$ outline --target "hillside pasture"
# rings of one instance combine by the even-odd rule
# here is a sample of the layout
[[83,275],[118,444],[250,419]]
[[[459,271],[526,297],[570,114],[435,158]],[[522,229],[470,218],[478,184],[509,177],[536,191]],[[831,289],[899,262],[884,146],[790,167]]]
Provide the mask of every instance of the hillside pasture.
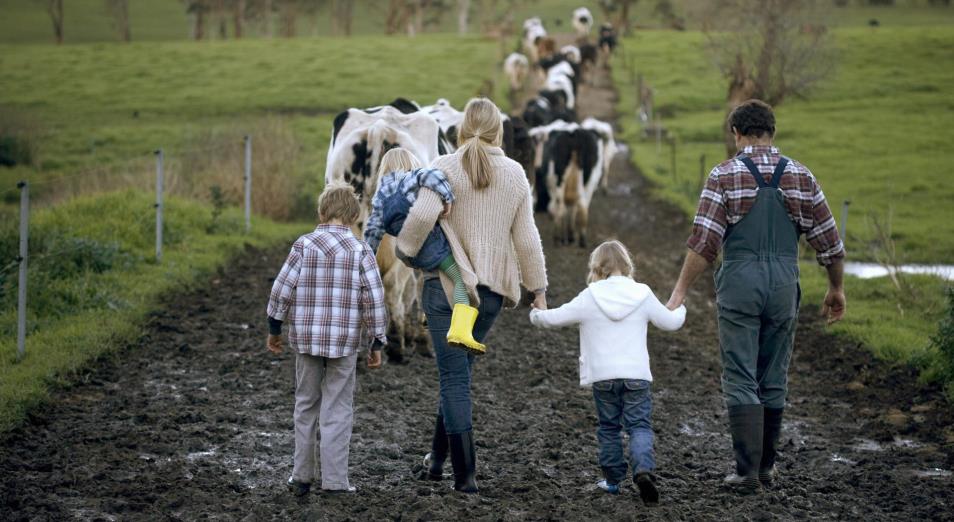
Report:
[[[841,222],[842,201],[850,201],[846,242],[850,260],[888,260],[898,263],[949,263],[954,257],[954,222],[950,203],[954,197],[946,156],[954,137],[954,33],[948,25],[913,27],[893,26],[885,19],[879,28],[844,28],[833,31],[838,54],[835,75],[818,85],[807,99],[789,99],[777,108],[777,144],[783,153],[805,163],[820,181],[837,220]],[[706,53],[703,33],[646,31],[624,41],[625,55],[616,62],[615,76],[621,95],[623,137],[632,147],[634,159],[655,186],[655,195],[692,214],[704,179],[710,168],[725,157],[721,126],[725,116],[726,85]],[[935,278],[908,277],[899,288],[890,282],[848,279],[849,312],[845,321],[833,327],[888,359],[912,363],[935,375],[934,353],[929,342],[942,313],[946,283]],[[673,142],[663,139],[658,149],[654,136],[644,136],[636,117],[636,75],[640,73],[654,90],[656,110]],[[812,306],[821,302],[826,282],[807,245],[803,244],[804,300]],[[891,232],[879,235],[878,226]]]

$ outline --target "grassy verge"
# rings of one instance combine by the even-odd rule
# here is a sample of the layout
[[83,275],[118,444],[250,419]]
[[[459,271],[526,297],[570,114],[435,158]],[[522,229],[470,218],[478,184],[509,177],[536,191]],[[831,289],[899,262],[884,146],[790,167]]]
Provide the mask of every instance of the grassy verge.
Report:
[[[153,261],[154,215],[149,194],[130,191],[74,199],[69,203],[34,213],[31,220],[31,256],[28,289],[28,336],[25,359],[15,363],[16,273],[14,269],[0,275],[0,426],[0,433],[20,422],[28,411],[47,398],[50,385],[69,381],[92,360],[130,342],[139,335],[147,315],[162,295],[188,288],[249,246],[265,247],[293,237],[311,227],[307,224],[280,224],[262,219],[254,220],[251,234],[243,234],[244,222],[239,209],[225,209],[216,216],[204,204],[173,198],[166,205],[165,251],[161,264]],[[10,220],[0,232],[0,254],[8,260],[15,251],[16,236]]]
[[[809,100],[789,100],[778,108],[778,144],[784,153],[808,164],[820,181],[839,221],[842,200],[852,200],[846,240],[851,260],[874,260],[894,248],[899,262],[944,263],[954,258],[954,222],[947,210],[954,195],[954,186],[945,179],[946,144],[954,140],[954,128],[947,124],[954,115],[954,53],[954,34],[947,25],[913,27],[845,28],[835,30],[839,61],[836,75],[821,85]],[[692,214],[705,175],[725,154],[721,139],[726,83],[707,59],[702,33],[653,31],[624,41],[632,68],[628,70],[619,59],[613,72],[621,94],[622,138],[632,147],[633,157],[653,183],[656,196]],[[899,286],[887,279],[863,280],[848,277],[849,314],[831,330],[857,340],[882,358],[920,367],[926,380],[941,378],[946,372],[931,339],[945,310],[945,282],[929,277],[903,277]],[[644,137],[636,120],[636,87],[631,83],[638,72],[655,90],[656,109],[674,140],[657,146],[654,137]],[[827,280],[807,251],[803,265],[805,300],[811,305],[821,302]],[[890,222],[890,237],[881,240],[874,224]]]

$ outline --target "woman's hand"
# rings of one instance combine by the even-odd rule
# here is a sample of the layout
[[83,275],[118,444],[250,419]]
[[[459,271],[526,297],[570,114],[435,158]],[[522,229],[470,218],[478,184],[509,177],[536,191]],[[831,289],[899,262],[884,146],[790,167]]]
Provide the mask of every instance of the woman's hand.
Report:
[[535,292],[534,300],[531,304],[532,308],[539,310],[547,310],[547,305],[546,294],[545,290],[541,291]]
[[450,202],[445,202],[447,203],[443,203],[443,210],[440,215],[441,218],[446,218],[450,213],[452,209],[453,204]]

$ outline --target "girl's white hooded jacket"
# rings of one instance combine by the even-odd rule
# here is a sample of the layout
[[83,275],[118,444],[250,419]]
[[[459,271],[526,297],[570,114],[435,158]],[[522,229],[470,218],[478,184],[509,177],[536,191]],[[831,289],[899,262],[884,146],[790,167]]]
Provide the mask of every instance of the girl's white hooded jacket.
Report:
[[592,283],[570,302],[558,308],[544,311],[533,309],[530,314],[532,324],[543,327],[556,327],[580,324],[580,385],[586,386],[598,381],[613,379],[638,379],[652,381],[647,346],[647,329],[650,322],[662,330],[671,331],[679,329],[684,324],[686,309],[682,306],[672,312],[661,304],[649,287],[625,276],[614,276]]

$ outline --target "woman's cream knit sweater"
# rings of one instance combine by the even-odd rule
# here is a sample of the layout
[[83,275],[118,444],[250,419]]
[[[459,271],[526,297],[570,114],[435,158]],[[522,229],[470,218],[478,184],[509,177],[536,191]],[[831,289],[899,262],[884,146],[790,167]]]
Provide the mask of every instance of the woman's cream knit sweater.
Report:
[[[476,286],[483,285],[503,296],[510,307],[520,301],[520,284],[530,290],[546,289],[547,283],[544,255],[539,233],[534,222],[531,193],[523,168],[516,162],[506,157],[500,148],[488,148],[493,168],[490,186],[482,190],[474,190],[469,177],[462,167],[460,152],[439,157],[430,166],[444,172],[453,190],[455,199],[450,215],[439,222],[448,239],[455,259],[459,266],[473,303],[477,303]],[[401,252],[410,256],[417,254],[443,209],[439,196],[431,190],[421,190],[399,235],[397,245]],[[442,282],[451,303],[452,282],[441,273]]]

